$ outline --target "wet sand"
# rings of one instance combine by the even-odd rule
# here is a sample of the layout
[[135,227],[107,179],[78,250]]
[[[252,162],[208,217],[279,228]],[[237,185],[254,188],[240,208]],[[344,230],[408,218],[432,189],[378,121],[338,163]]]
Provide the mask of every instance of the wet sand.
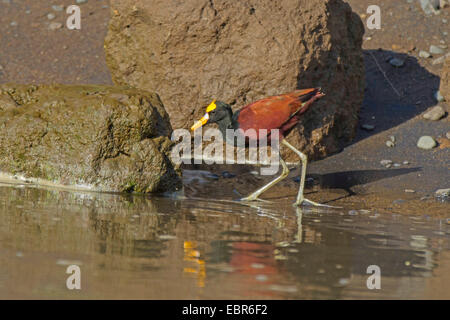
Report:
[[[433,198],[435,190],[449,187],[450,152],[448,140],[444,137],[449,128],[449,116],[437,122],[427,121],[421,118],[421,113],[437,103],[432,96],[439,86],[440,65],[432,65],[433,59],[417,58],[419,50],[427,50],[431,44],[450,43],[450,36],[442,34],[447,29],[442,20],[450,15],[450,8],[443,9],[441,15],[425,17],[417,3],[384,1],[378,1],[383,13],[382,30],[367,30],[364,42],[367,84],[364,104],[360,116],[360,124],[375,124],[375,130],[369,132],[360,129],[354,142],[339,153],[322,160],[311,163],[308,170],[309,177],[325,177],[324,189],[318,199],[329,199],[330,189],[344,189],[356,203],[364,203],[373,207],[387,207],[390,202],[400,199],[411,201],[410,209],[403,211],[419,213],[429,205],[438,206],[433,202],[419,202],[422,197]],[[49,24],[54,21],[64,23],[67,15],[63,12],[55,12],[50,6],[56,4],[70,5],[70,0],[41,2],[27,1],[14,1],[10,4],[0,3],[1,10],[0,23],[3,27],[0,37],[1,50],[0,55],[0,82],[39,83],[59,82],[64,83],[93,83],[112,84],[111,78],[104,60],[103,39],[106,34],[110,8],[107,1],[89,1],[82,5],[82,30],[70,31],[66,29],[49,30]],[[423,135],[431,135],[440,141],[439,148],[427,151],[416,148],[417,139]],[[368,0],[361,1],[351,0],[350,5],[366,21],[366,7],[372,3]],[[386,60],[392,57],[407,59],[403,68],[393,68]],[[295,195],[296,185],[286,189],[277,188],[275,194]],[[391,160],[400,166],[387,169],[380,165],[380,160]],[[397,95],[384,77],[374,59],[376,60],[401,96]],[[389,148],[384,144],[393,135],[396,139],[395,148]],[[50,21],[46,15],[52,11],[57,17]],[[414,190],[415,194],[405,194],[405,189]],[[444,108],[449,111],[447,103],[440,103]],[[17,22],[17,26],[10,26],[13,21]],[[408,161],[409,165],[403,165],[403,161]],[[218,197],[226,196],[219,193]]]

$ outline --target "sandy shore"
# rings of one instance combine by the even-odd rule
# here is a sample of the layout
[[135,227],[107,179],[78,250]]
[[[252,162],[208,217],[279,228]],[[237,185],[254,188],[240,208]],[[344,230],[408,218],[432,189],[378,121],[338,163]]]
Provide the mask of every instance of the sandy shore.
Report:
[[[450,143],[445,134],[449,131],[448,103],[439,103],[447,112],[447,116],[439,121],[428,121],[423,119],[422,114],[431,107],[438,104],[433,95],[439,89],[441,64],[432,64],[437,56],[426,59],[419,57],[419,50],[428,50],[431,45],[450,46],[449,24],[443,22],[450,19],[450,8],[443,9],[440,15],[425,16],[417,2],[379,0],[382,13],[382,30],[367,30],[364,39],[367,84],[364,103],[360,116],[360,123],[375,126],[371,131],[360,129],[354,142],[339,153],[320,161],[312,162],[308,170],[309,177],[315,178],[316,187],[312,199],[326,201],[341,197],[338,203],[349,201],[388,209],[398,207],[398,211],[416,213],[426,210],[431,213],[445,214],[449,205],[435,200],[434,193],[437,189],[448,188],[450,161]],[[104,59],[103,40],[106,34],[110,8],[107,1],[101,0],[91,1],[81,4],[82,14],[82,30],[71,31],[63,27],[67,14],[63,11],[54,10],[53,5],[71,5],[73,0],[50,1],[0,1],[0,24],[2,28],[0,35],[0,82],[35,83],[112,84],[111,78]],[[213,180],[206,189],[220,191],[210,193],[220,197],[238,188],[243,195],[265,179],[256,180],[238,178]],[[440,144],[432,150],[422,150],[416,147],[417,141],[423,135],[433,136]],[[297,184],[291,179],[275,189],[272,194],[282,194],[294,198]],[[371,0],[349,0],[350,5],[363,19],[367,19],[366,10]],[[405,62],[403,67],[395,68],[388,62],[393,58],[400,58]],[[388,168],[380,164],[381,160],[392,160],[392,165]],[[394,136],[395,146],[390,148],[385,145]],[[209,168],[219,176],[224,168]],[[62,27],[51,30],[51,23],[60,23]],[[186,185],[187,193],[201,190],[192,191],[192,186]],[[295,177],[299,173],[293,171],[290,176]]]

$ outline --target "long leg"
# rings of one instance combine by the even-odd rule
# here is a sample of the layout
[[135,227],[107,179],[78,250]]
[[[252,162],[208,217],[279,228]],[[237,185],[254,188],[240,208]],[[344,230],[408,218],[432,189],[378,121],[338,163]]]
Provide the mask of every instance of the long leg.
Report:
[[303,210],[299,207],[296,208],[297,222],[297,231],[294,242],[298,243],[302,243],[303,237],[302,239],[303,234],[302,215],[303,215],[302,211]]
[[281,175],[266,185],[262,187],[248,196],[248,197],[241,199],[243,201],[250,201],[259,200],[258,196],[269,189],[277,183],[284,179],[288,176],[289,172],[289,170],[286,164],[282,158],[280,156],[280,162],[282,165],[282,170],[283,168]]
[[303,194],[306,176],[307,159],[306,155],[301,152],[294,147],[284,139],[283,138],[282,143],[292,150],[300,157],[302,164],[301,177],[299,190],[296,201],[294,205],[299,206],[303,203],[307,203],[315,206],[326,207],[333,207],[331,206],[325,205],[314,202],[304,198]]

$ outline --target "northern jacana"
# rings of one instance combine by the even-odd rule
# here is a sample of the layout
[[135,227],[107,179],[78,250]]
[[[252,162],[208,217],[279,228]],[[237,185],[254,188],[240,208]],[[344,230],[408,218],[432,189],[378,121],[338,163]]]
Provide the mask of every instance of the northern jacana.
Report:
[[[320,88],[311,88],[309,89],[297,90],[293,92],[276,96],[272,96],[252,103],[233,113],[230,105],[220,101],[214,101],[207,107],[205,115],[191,127],[192,132],[197,129],[208,123],[217,123],[222,134],[226,138],[226,130],[231,129],[236,130],[241,129],[245,131],[249,129],[253,129],[257,136],[246,136],[250,139],[260,140],[260,129],[266,129],[269,135],[271,129],[279,129],[279,135],[281,143],[292,150],[300,157],[302,165],[301,177],[299,189],[295,205],[299,206],[303,203],[308,203],[312,205],[330,207],[305,199],[303,195],[306,175],[307,157],[284,139],[288,133],[300,120],[300,116],[305,113],[314,101],[324,96]],[[258,196],[288,176],[289,170],[285,162],[280,155],[280,161],[283,169],[281,175],[266,185],[262,187],[242,200],[249,201],[259,200]]]

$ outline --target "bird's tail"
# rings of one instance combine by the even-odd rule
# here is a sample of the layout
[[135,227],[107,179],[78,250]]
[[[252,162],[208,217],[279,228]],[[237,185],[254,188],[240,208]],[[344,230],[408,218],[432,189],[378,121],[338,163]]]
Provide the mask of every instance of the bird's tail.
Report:
[[320,98],[325,95],[324,94],[321,89],[322,88],[311,88],[307,89],[303,89],[297,90],[289,94],[292,98],[295,98],[303,102],[309,101],[310,99],[315,98],[315,100]]
[[325,95],[320,88],[311,88],[307,89],[296,90],[288,95],[293,99],[295,100],[291,103],[292,111],[292,116],[302,114],[307,111],[311,104]]

